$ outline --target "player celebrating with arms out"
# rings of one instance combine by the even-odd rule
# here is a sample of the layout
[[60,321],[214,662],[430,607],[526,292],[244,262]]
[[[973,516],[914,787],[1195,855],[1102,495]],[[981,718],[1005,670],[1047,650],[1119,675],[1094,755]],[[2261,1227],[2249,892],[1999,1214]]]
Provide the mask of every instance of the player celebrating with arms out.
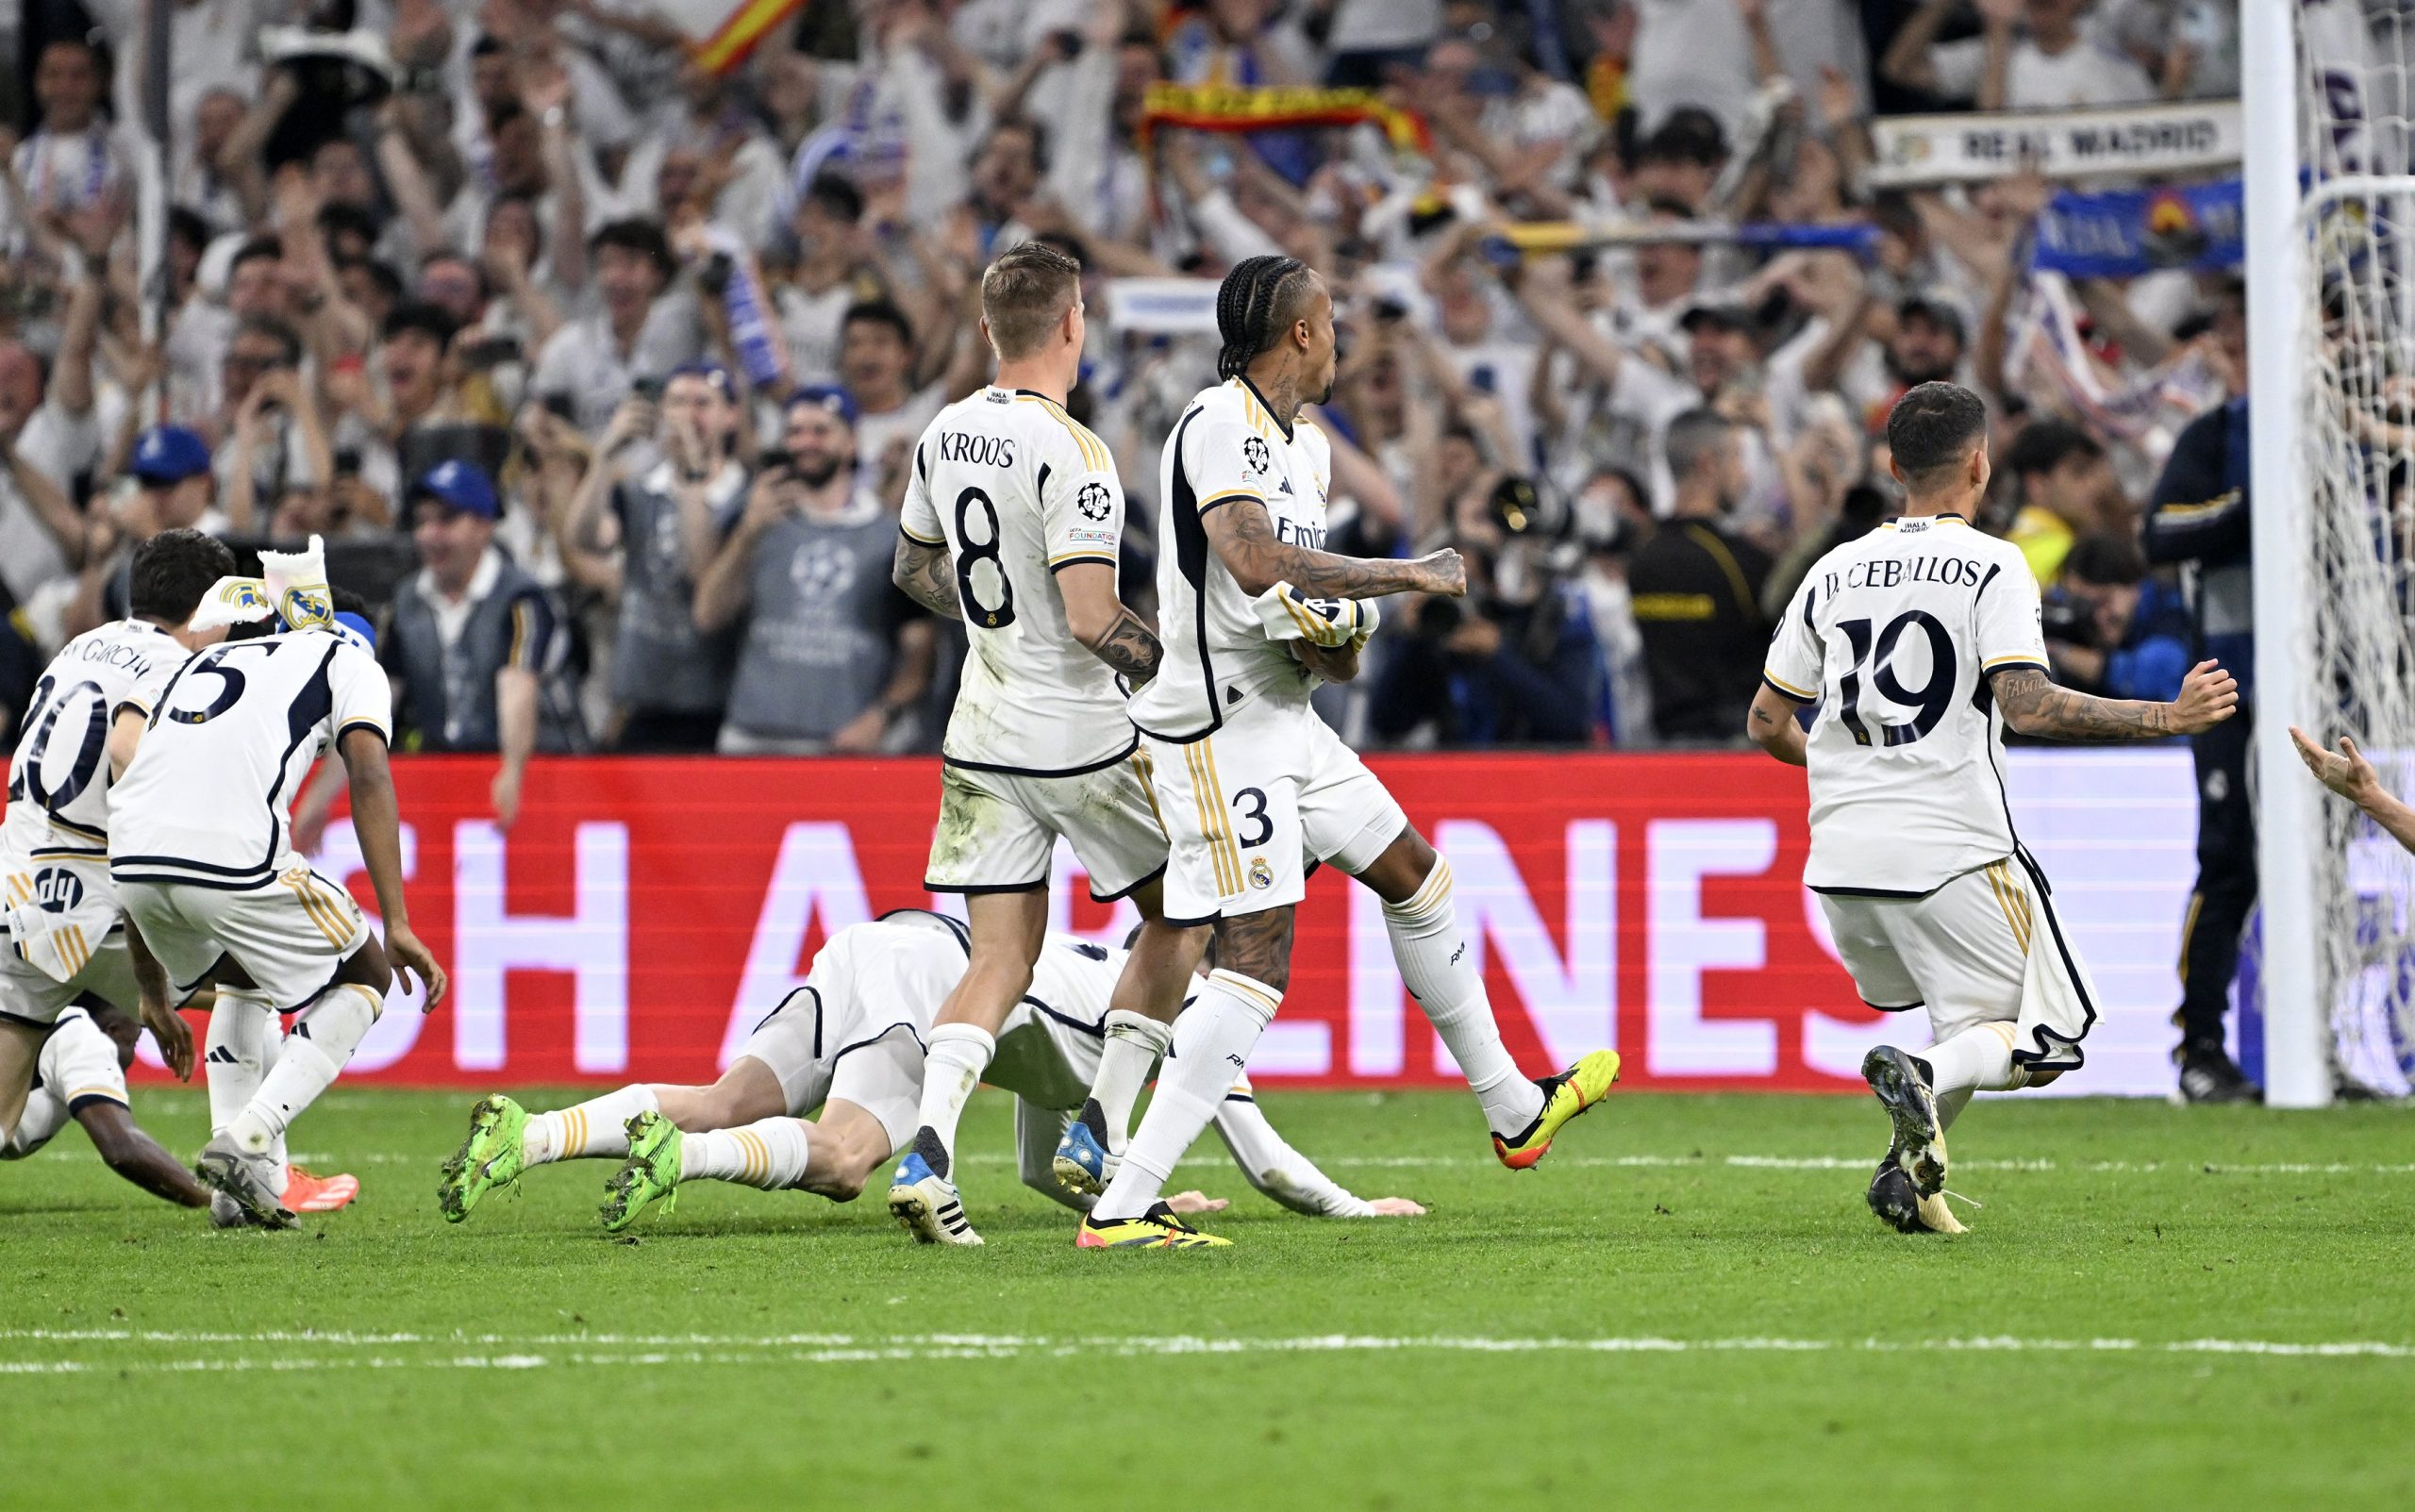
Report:
[[1144,922],[1115,992],[1097,1079],[1069,1148],[1090,1157],[1075,1172],[1099,1176],[1122,1141],[1145,1074],[1170,1042],[1170,1023],[1205,940],[1163,922],[1160,897],[1167,851],[1117,677],[1144,684],[1159,670],[1158,639],[1116,595],[1124,496],[1108,448],[1063,409],[1086,341],[1079,264],[1048,245],[1028,241],[1001,254],[982,277],[983,332],[998,357],[997,381],[941,411],[914,451],[893,576],[922,605],[964,623],[970,644],[943,746],[941,804],[925,887],[966,895],[971,962],[930,1029],[917,1129],[891,1186],[890,1208],[920,1241],[978,1245],[953,1180],[955,1138],[961,1111],[997,1050],[997,1033],[1029,987],[1046,930],[1051,860],[1058,835],[1070,841],[1100,902],[1132,897]]
[[[1865,1002],[1885,1012],[1926,1007],[1935,1042],[1919,1056],[1883,1044],[1868,1054],[1862,1072],[1894,1124],[1893,1141],[1867,1193],[1873,1212],[1903,1232],[1962,1230],[1940,1198],[1947,1169],[1944,1133],[1974,1090],[2042,1086],[2084,1063],[2081,1042],[2097,1017],[2094,989],[2053,907],[2047,880],[2014,835],[2001,768],[2001,729],[2072,740],[2140,740],[2199,733],[2236,712],[2237,683],[2212,660],[2191,670],[2175,703],[2107,700],[2059,689],[2049,678],[2037,585],[2017,546],[1982,535],[1969,523],[1990,480],[1985,406],[1973,391],[1934,381],[1906,393],[1887,420],[1892,473],[1907,495],[1905,515],[1822,557],[1790,603],[1747,720],[1750,738],[1780,760],[1808,768],[1811,843],[1804,881],[1820,897],[1840,957]],[[1799,706],[1817,703],[1807,735],[1796,718]]]
[[1601,1050],[1541,1083],[1525,1079],[1506,1049],[1454,914],[1450,871],[1378,781],[1309,706],[1314,676],[1348,681],[1375,620],[1373,600],[1404,590],[1463,595],[1465,567],[1449,549],[1411,561],[1358,559],[1323,552],[1331,448],[1299,409],[1330,396],[1337,361],[1332,302],[1321,277],[1294,258],[1245,258],[1225,276],[1217,300],[1222,383],[1199,394],[1171,433],[1163,454],[1159,578],[1164,666],[1132,702],[1172,848],[1165,904],[1175,923],[1214,924],[1217,968],[1175,1026],[1173,1053],[1121,1168],[1076,1235],[1081,1248],[1190,1247],[1228,1243],[1191,1229],[1158,1197],[1176,1161],[1205,1128],[1280,1004],[1288,984],[1293,910],[1305,894],[1305,856],[1330,863],[1378,893],[1401,975],[1478,1095],[1503,1163],[1521,1170],[1540,1159],[1559,1127],[1605,1095],[1617,1074],[1617,1055]]
[[[157,961],[180,1002],[209,982],[219,989],[208,1037],[213,1135],[198,1159],[198,1174],[261,1226],[291,1226],[279,1152],[291,1121],[331,1084],[377,1017],[397,972],[421,978],[426,1012],[443,997],[445,975],[409,927],[402,888],[399,814],[389,765],[390,688],[358,616],[337,613],[316,537],[306,554],[261,553],[267,581],[225,577],[208,594],[193,625],[282,618],[284,632],[223,641],[184,663],[147,715],[133,707],[120,713],[111,740],[137,739],[111,793],[108,866],[124,906],[138,969]],[[290,806],[314,761],[332,745],[349,774],[352,815],[387,931],[381,946],[345,889],[316,872],[290,848]],[[275,1049],[279,1014],[299,1015],[281,1050]]]

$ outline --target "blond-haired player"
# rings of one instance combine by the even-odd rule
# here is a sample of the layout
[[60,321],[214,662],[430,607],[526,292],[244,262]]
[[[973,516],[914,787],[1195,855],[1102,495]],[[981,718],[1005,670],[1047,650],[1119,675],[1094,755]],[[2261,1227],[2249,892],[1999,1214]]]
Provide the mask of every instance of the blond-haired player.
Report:
[[1168,1027],[1204,940],[1164,922],[1159,900],[1167,853],[1123,692],[1158,673],[1160,642],[1116,593],[1124,498],[1108,449],[1063,407],[1078,373],[1086,330],[1078,263],[1047,245],[1029,241],[1001,254],[982,277],[983,331],[998,358],[996,381],[941,412],[913,451],[893,575],[902,589],[931,610],[963,622],[970,644],[944,742],[941,809],[925,880],[930,890],[965,896],[972,960],[929,1033],[918,1125],[890,1189],[890,1208],[922,1242],[978,1244],[955,1183],[954,1142],[960,1111],[996,1051],[996,1033],[1027,989],[1046,928],[1052,855],[1060,835],[1072,845],[1099,901],[1131,897],[1145,921],[1115,993],[1099,1074],[1080,1122],[1092,1165],[1066,1168],[1077,1179],[1101,1180],[1122,1139],[1145,1073],[1169,1042]]

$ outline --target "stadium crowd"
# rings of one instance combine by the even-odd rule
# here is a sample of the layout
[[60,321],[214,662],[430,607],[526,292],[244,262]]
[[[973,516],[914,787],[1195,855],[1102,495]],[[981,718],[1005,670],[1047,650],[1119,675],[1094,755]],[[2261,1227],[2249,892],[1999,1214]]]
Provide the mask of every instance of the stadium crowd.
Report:
[[[1892,512],[1879,422],[1906,387],[1950,376],[1978,388],[1997,414],[1992,529],[2018,541],[2043,586],[2061,679],[2118,695],[2170,698],[2191,656],[2193,625],[2140,534],[2164,460],[2185,423],[2241,390],[2243,301],[2233,280],[2173,270],[2118,281],[2033,272],[2030,227],[2056,188],[2028,170],[1975,182],[1874,188],[1872,118],[1912,111],[2122,106],[2237,92],[2236,7],[2178,0],[808,0],[725,75],[702,66],[647,0],[174,0],[167,230],[154,329],[136,234],[143,8],[125,0],[29,0],[0,44],[16,56],[0,220],[0,721],[63,640],[124,611],[130,547],[159,529],[194,524],[249,545],[323,534],[340,580],[376,603],[406,748],[503,752],[495,803],[508,822],[531,751],[897,751],[935,749],[963,639],[891,589],[890,561],[913,442],[938,407],[988,379],[975,284],[991,255],[1027,237],[1058,241],[1086,267],[1092,348],[1071,407],[1114,448],[1130,499],[1124,596],[1145,606],[1162,438],[1213,369],[1214,335],[1146,316],[1145,298],[1274,250],[1324,270],[1339,294],[1345,358],[1319,422],[1334,442],[1331,532],[1353,552],[1405,555],[1454,543],[1474,569],[1468,600],[1394,606],[1376,665],[1328,711],[1360,746],[1734,743],[1777,611],[1818,555]],[[1230,131],[1151,118],[1158,83],[1363,87],[1423,124],[1404,143],[1378,119]],[[1575,222],[1658,227],[1556,253],[1504,242],[1503,225]],[[1716,229],[1756,222],[1829,234],[1762,247]]]

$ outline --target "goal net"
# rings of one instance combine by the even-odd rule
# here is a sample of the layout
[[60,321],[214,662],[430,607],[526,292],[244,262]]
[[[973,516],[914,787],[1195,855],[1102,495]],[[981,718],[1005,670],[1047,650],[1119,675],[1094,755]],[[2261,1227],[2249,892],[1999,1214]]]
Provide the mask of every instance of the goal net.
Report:
[[[2415,181],[2407,154],[2415,92],[2415,15],[2357,0],[2286,0],[2294,15],[2301,274],[2293,290],[2251,283],[2249,299],[2296,299],[2294,472],[2304,516],[2296,524],[2297,560],[2268,564],[2259,533],[2258,573],[2277,566],[2294,576],[2303,606],[2297,687],[2259,690],[2260,718],[2293,717],[2325,743],[2352,735],[2394,791],[2407,794],[2415,769]],[[2326,1018],[2335,1067],[2364,1086],[2403,1094],[2415,1069],[2415,861],[2347,804],[2320,794],[2312,807],[2259,804],[2268,817],[2305,815],[2312,883],[2310,1012]],[[2269,756],[2257,773],[2264,790],[2280,776],[2305,784],[2303,771],[2276,772]]]

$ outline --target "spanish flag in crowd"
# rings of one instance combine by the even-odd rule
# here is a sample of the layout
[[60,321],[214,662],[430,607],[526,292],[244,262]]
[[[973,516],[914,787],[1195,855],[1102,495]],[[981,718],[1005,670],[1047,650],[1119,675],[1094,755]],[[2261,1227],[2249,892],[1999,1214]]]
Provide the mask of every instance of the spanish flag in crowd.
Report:
[[770,31],[801,8],[806,0],[654,0],[657,12],[687,35],[691,55],[715,73],[725,74],[737,68]]
[[1431,155],[1432,143],[1425,121],[1415,112],[1391,106],[1374,91],[1284,85],[1159,84],[1151,86],[1145,99],[1145,123],[1152,127],[1160,125],[1214,132],[1237,132],[1374,124],[1382,126],[1394,148]]

